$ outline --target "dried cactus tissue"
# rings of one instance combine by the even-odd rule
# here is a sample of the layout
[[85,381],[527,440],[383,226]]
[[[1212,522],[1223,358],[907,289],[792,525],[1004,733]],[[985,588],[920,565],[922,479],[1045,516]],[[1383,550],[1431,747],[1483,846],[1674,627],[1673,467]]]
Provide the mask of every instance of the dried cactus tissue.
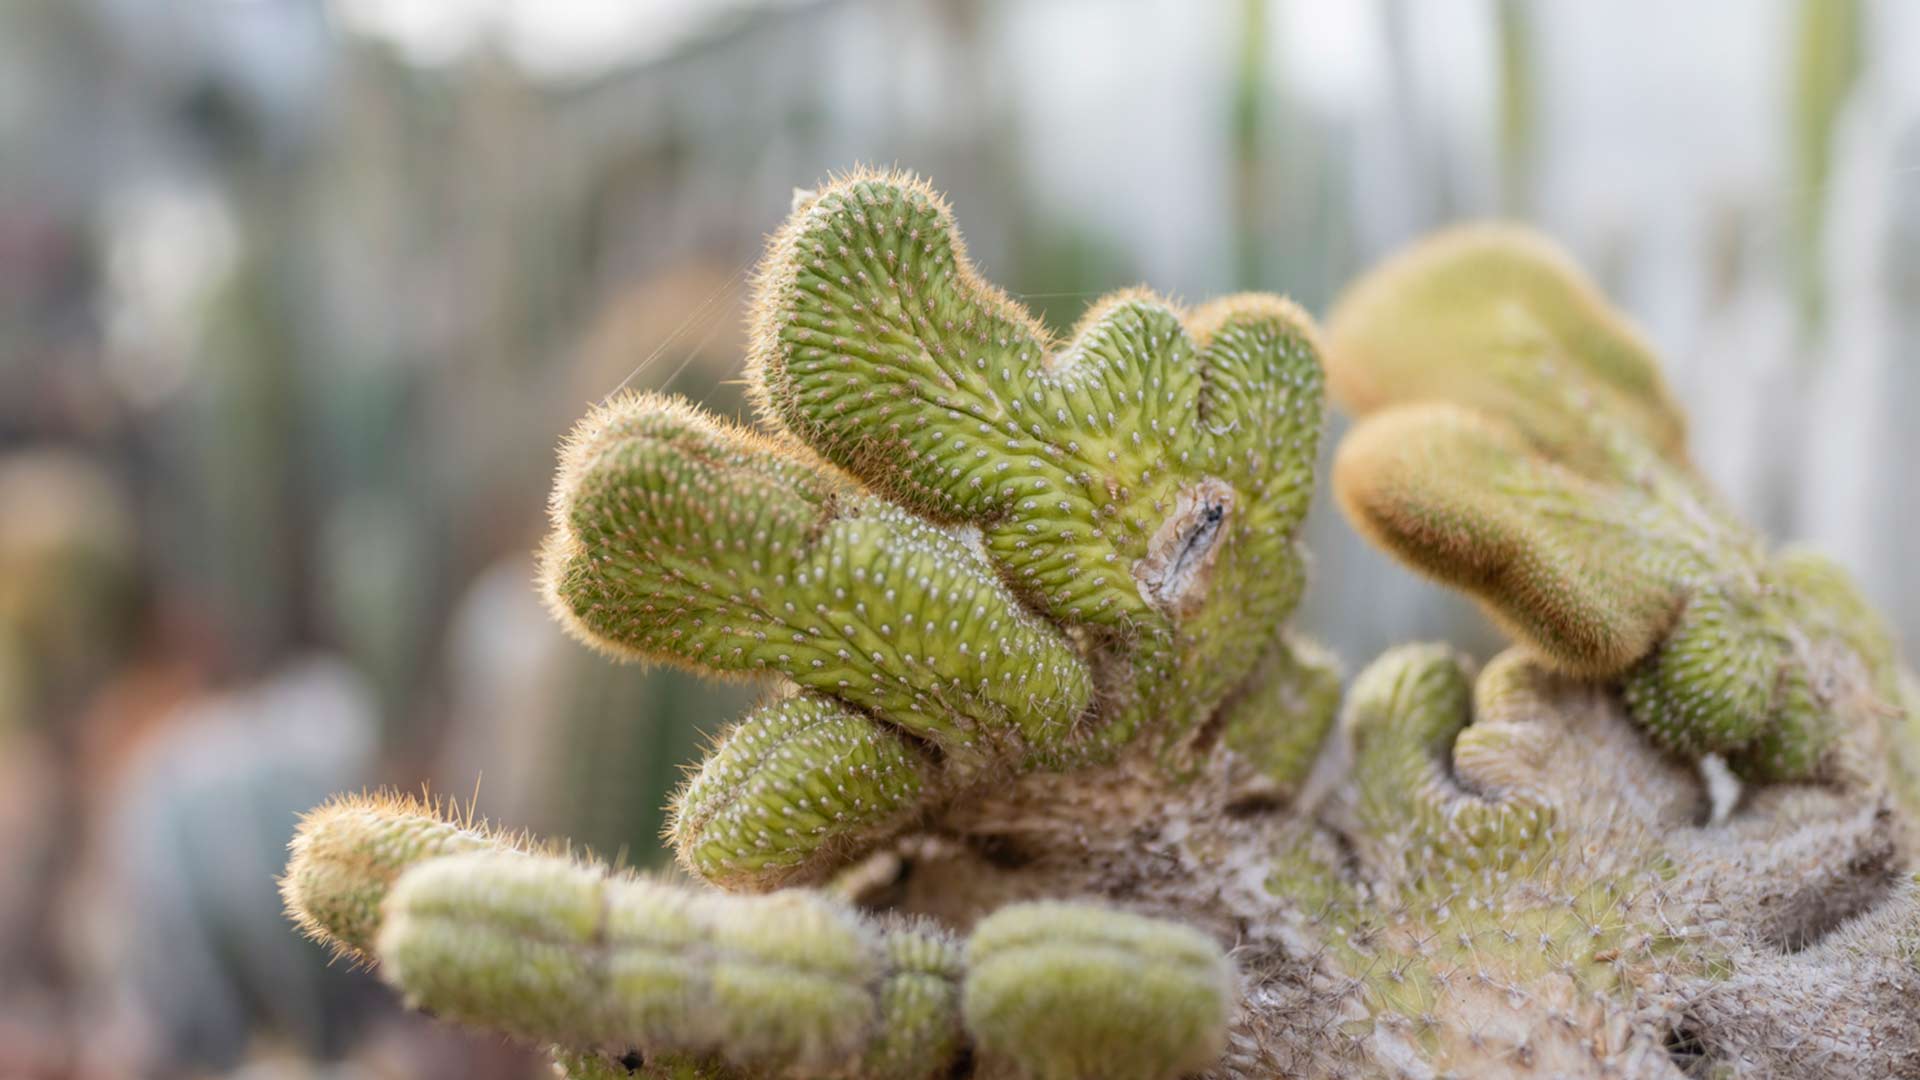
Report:
[[[755,274],[745,370],[751,426],[656,392],[617,395],[582,419],[561,449],[538,581],[554,619],[598,652],[755,685],[763,699],[716,739],[669,808],[678,871],[634,872],[547,840],[491,827],[453,804],[381,794],[341,795],[305,816],[280,887],[295,924],[432,1015],[548,1049],[565,1077],[1123,1080],[1285,1077],[1883,1077],[1920,1075],[1919,686],[1873,607],[1834,562],[1741,522],[1688,456],[1687,422],[1649,341],[1549,239],[1509,226],[1468,226],[1427,238],[1363,275],[1331,306],[1324,329],[1288,299],[1250,292],[1187,306],[1138,288],[1105,296],[1062,336],[980,274],[941,194],[913,175],[860,169],[799,193]],[[1309,579],[1303,536],[1330,399],[1351,421],[1333,454],[1329,490],[1352,528],[1409,569],[1476,600],[1511,641],[1481,663],[1447,643],[1406,643],[1352,669],[1287,624]]]

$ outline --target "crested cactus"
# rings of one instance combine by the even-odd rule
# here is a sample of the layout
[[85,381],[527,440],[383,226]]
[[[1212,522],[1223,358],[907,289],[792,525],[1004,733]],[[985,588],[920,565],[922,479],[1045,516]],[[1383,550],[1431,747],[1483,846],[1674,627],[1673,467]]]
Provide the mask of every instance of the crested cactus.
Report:
[[[1100,302],[1063,344],[973,271],[943,203],[921,183],[896,177],[857,175],[802,199],[760,272],[751,373],[763,415],[777,436],[732,429],[674,400],[629,397],[589,418],[568,443],[556,492],[545,579],[556,614],[584,638],[607,649],[724,673],[779,673],[801,696],[754,712],[729,734],[681,799],[673,833],[687,865],[716,883],[762,887],[817,879],[990,778],[1108,761],[1141,739],[1172,769],[1184,768],[1214,735],[1202,723],[1260,662],[1303,669],[1276,631],[1304,585],[1295,534],[1311,493],[1311,465],[1321,424],[1320,374],[1307,317],[1278,297],[1235,296],[1187,314],[1141,291]],[[1306,755],[1274,753],[1278,784],[1298,781]]]
[[[764,430],[744,431],[657,396],[626,397],[589,417],[564,450],[543,579],[557,617],[604,651],[774,683],[773,693],[723,737],[675,801],[671,833],[685,870],[724,891],[618,873],[406,802],[353,797],[314,812],[298,837],[283,889],[298,921],[438,1015],[551,1045],[566,1075],[584,1077],[1034,1077],[1895,1075],[1920,1071],[1920,888],[1913,880],[1907,752],[1916,691],[1876,621],[1837,570],[1802,552],[1772,553],[1716,502],[1685,459],[1683,422],[1644,343],[1551,248],[1499,230],[1448,237],[1387,265],[1341,303],[1324,357],[1309,319],[1278,298],[1242,296],[1187,312],[1137,291],[1102,301],[1063,343],[978,277],[939,198],[911,177],[862,173],[801,196],[760,272],[750,371]],[[1333,659],[1281,626],[1304,582],[1295,535],[1311,489],[1323,365],[1335,394],[1361,417],[1335,466],[1339,499],[1361,530],[1421,570],[1477,595],[1520,642],[1478,671],[1444,646],[1406,646],[1376,660],[1343,691]],[[1749,789],[1716,815],[1700,760],[1722,756]]]
[[1683,755],[1722,754],[1743,777],[1762,780],[1872,779],[1884,771],[1890,748],[1883,717],[1898,699],[1896,655],[1886,631],[1838,568],[1814,553],[1790,548],[1775,553],[1720,505],[1686,459],[1683,422],[1647,346],[1562,256],[1528,236],[1496,229],[1470,229],[1435,238],[1388,264],[1351,292],[1331,318],[1329,377],[1337,397],[1363,419],[1340,449],[1333,482],[1341,504],[1361,530],[1417,568],[1471,593],[1545,663],[1570,673],[1618,680],[1629,712],[1657,742]]

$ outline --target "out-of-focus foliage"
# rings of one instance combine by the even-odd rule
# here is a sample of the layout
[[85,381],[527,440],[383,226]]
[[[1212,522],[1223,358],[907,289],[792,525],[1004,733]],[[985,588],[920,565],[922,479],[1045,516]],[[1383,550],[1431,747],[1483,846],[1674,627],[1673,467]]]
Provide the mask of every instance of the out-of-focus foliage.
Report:
[[1820,247],[1833,165],[1834,141],[1842,113],[1862,72],[1864,51],[1862,37],[1866,15],[1859,0],[1804,0],[1798,5],[1792,106],[1793,186],[1793,220],[1797,275],[1804,317],[1818,321],[1824,309],[1824,285],[1821,280]]

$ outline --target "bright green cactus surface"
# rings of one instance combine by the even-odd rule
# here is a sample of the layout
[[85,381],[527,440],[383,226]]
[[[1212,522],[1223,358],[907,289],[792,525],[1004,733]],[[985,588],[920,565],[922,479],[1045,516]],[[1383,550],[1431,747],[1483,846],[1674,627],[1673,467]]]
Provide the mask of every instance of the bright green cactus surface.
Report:
[[1092,307],[1064,344],[973,271],[944,203],[922,184],[858,175],[808,200],[774,239],[754,323],[754,383],[765,414],[863,481],[930,519],[975,525],[998,572],[1041,612],[1061,623],[1125,640],[1132,701],[1105,711],[1097,737],[1104,746],[1122,742],[1149,716],[1179,732],[1246,674],[1275,626],[1296,604],[1305,576],[1292,536],[1307,508],[1321,420],[1321,378],[1308,318],[1279,298],[1249,294],[1216,301],[1189,315],[1144,291],[1115,294]]
[[[1139,290],[1097,303],[1068,342],[1058,342],[972,268],[943,201],[914,178],[860,173],[802,197],[760,271],[751,377],[773,436],[737,429],[674,400],[627,397],[591,416],[568,442],[555,494],[546,583],[556,613],[591,643],[719,674],[778,673],[804,692],[746,718],[728,737],[679,801],[674,833],[686,864],[714,882],[764,887],[816,879],[915,820],[916,809],[1015,771],[1109,761],[1145,733],[1173,769],[1190,763],[1201,722],[1263,662],[1295,676],[1322,661],[1298,658],[1278,631],[1305,583],[1296,534],[1309,499],[1323,405],[1311,320],[1277,296],[1239,295],[1189,313]],[[1281,784],[1305,774],[1317,736],[1302,745],[1274,736],[1266,759]],[[1335,698],[1324,690],[1301,707],[1329,719]]]
[[932,763],[906,737],[872,723],[865,714],[827,698],[799,694],[758,707],[734,727],[680,792],[674,811],[683,858],[694,872],[710,880],[771,881],[790,874],[801,876],[845,862],[846,852],[893,831],[918,812],[932,782]]
[[282,888],[297,922],[437,1015],[552,1047],[557,1069],[576,1080],[1354,1078],[1920,1076],[1920,886],[1914,879],[1913,715],[1920,693],[1872,612],[1833,565],[1799,549],[1773,550],[1716,503],[1685,458],[1684,421],[1646,345],[1551,246],[1510,229],[1478,229],[1437,238],[1365,277],[1338,306],[1326,362],[1331,387],[1360,417],[1336,460],[1335,492],[1360,530],[1415,567],[1475,595],[1521,642],[1481,667],[1443,645],[1405,645],[1366,665],[1344,690],[1334,657],[1282,627],[1305,581],[1296,532],[1312,489],[1322,365],[1311,321],[1280,299],[1245,295],[1187,312],[1137,291],[1102,300],[1063,343],[979,277],[939,197],[911,177],[860,173],[801,196],[761,269],[750,371],[765,431],[748,431],[660,397],[626,397],[590,415],[563,451],[544,581],[557,616],[605,651],[769,683],[769,696],[722,737],[676,799],[670,831],[693,883],[621,873],[405,800],[350,796],[316,810],[302,826]]

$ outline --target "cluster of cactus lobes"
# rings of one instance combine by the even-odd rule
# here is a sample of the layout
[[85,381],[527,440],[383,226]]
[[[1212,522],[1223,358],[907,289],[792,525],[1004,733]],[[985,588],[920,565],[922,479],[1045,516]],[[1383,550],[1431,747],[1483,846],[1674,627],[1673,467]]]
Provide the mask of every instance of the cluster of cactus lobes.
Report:
[[[438,1015],[549,1045],[566,1076],[939,1078],[1920,1076],[1920,890],[1913,877],[1917,692],[1882,627],[1836,568],[1806,551],[1772,552],[1719,505],[1687,461],[1683,421],[1645,344],[1561,256],[1525,233],[1477,228],[1434,238],[1369,275],[1337,306],[1323,339],[1303,312],[1274,296],[1239,295],[1188,311],[1141,291],[1100,301],[1064,343],[974,272],[942,200],[916,179],[863,172],[801,196],[760,272],[750,371],[763,428],[747,431],[660,396],[628,396],[589,416],[564,448],[544,565],[553,610],[582,638],[608,651],[778,686],[721,739],[675,801],[671,833],[685,871],[717,888],[616,871],[401,800],[348,796],[307,817],[283,886],[298,922]],[[1478,670],[1443,645],[1397,648],[1344,686],[1330,658],[1283,628],[1305,580],[1299,541],[1323,420],[1322,378],[1356,422],[1337,455],[1333,487],[1357,528],[1418,570],[1476,596],[1516,642]]]

